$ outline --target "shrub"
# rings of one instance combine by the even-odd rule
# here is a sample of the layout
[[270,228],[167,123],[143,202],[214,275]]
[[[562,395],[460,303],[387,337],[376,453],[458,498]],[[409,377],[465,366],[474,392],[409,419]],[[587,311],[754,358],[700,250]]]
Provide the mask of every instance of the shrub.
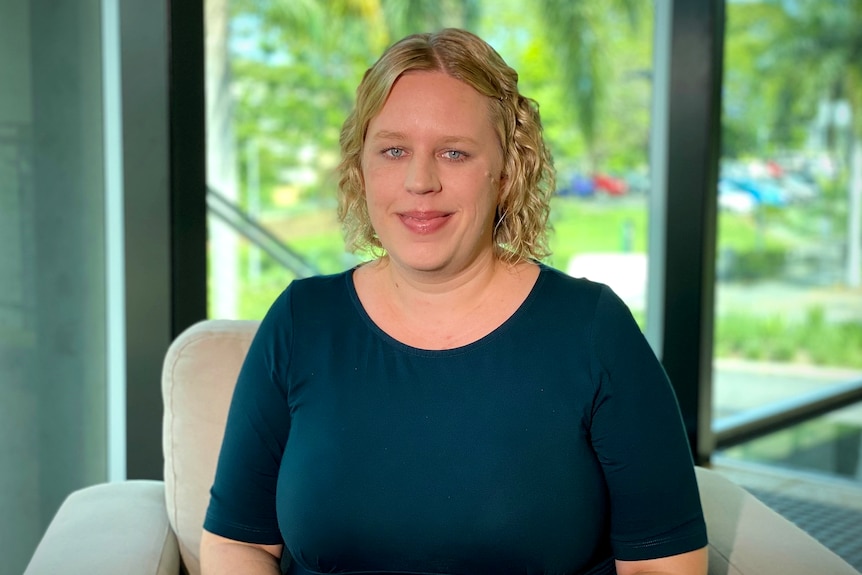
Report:
[[714,349],[716,357],[743,357],[750,360],[786,362],[803,361],[821,365],[862,368],[862,324],[855,322],[828,322],[822,307],[813,307],[807,310],[803,319],[795,322],[789,322],[777,315],[762,317],[739,314],[730,314],[716,319],[715,343]]
[[776,278],[780,276],[783,271],[787,257],[787,250],[781,246],[741,251],[737,250],[727,250],[725,254],[726,260],[724,264],[723,279],[742,281],[749,281]]

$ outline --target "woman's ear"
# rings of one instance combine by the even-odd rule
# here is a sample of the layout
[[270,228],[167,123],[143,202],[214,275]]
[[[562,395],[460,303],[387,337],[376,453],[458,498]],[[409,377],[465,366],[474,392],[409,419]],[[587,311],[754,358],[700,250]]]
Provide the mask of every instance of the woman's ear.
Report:
[[497,196],[498,204],[501,203],[506,191],[508,182],[508,177],[505,172],[501,172],[497,180]]

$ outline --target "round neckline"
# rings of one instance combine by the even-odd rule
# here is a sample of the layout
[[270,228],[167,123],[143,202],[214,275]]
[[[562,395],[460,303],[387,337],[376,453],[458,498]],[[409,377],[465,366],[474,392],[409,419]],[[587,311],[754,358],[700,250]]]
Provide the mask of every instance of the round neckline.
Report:
[[403,352],[426,357],[442,357],[462,354],[483,346],[494,340],[509,329],[529,308],[546,276],[548,269],[545,264],[537,263],[539,270],[537,277],[526,297],[511,315],[498,326],[485,335],[473,341],[463,345],[446,349],[426,349],[409,345],[395,338],[381,328],[370,316],[360,301],[353,278],[355,272],[358,266],[353,268],[344,274],[348,294],[353,305],[362,320],[374,334],[387,344]]

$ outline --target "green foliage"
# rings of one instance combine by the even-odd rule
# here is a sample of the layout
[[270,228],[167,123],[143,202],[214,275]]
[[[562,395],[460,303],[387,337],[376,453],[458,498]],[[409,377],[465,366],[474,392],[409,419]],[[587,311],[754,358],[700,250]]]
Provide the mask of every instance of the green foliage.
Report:
[[[632,0],[616,0],[611,2],[555,0],[545,0],[539,4],[538,16],[542,26],[533,37],[540,50],[547,52],[553,66],[551,76],[559,94],[550,101],[561,104],[576,122],[568,125],[568,132],[576,132],[583,143],[586,156],[557,155],[564,160],[580,157],[580,168],[586,172],[630,170],[645,163],[647,153],[651,91],[652,47],[651,4]],[[552,130],[550,134],[552,139],[558,135]]]
[[[335,196],[335,182],[331,175],[339,157],[338,138],[342,122],[352,107],[355,88],[363,74],[388,44],[408,33],[457,26],[472,29],[488,39],[521,74],[521,89],[540,103],[548,141],[559,165],[586,171],[599,170],[624,171],[646,165],[650,112],[651,26],[647,5],[636,0],[562,2],[551,0],[528,4],[507,0],[492,3],[475,0],[297,0],[235,0],[230,3],[230,52],[233,129],[240,152],[240,189],[245,190],[247,180],[256,180],[263,209],[287,205],[299,199]],[[253,163],[248,157],[247,150],[257,150]]]
[[716,317],[715,340],[715,357],[740,357],[752,360],[786,362],[798,361],[820,365],[862,369],[862,356],[858,352],[862,347],[862,324],[855,322],[827,322],[822,307],[809,308],[801,320],[792,321],[777,315],[763,317],[734,313]]
[[847,99],[853,108],[857,134],[862,134],[862,40],[862,0],[827,2],[820,0],[766,0],[758,2],[732,3],[728,10],[725,62],[723,124],[724,150],[729,157],[764,156],[785,150],[803,148],[809,128],[819,109],[819,103],[824,100]]
[[411,33],[432,31],[448,27],[458,27],[468,29],[475,29],[482,14],[482,3],[478,0],[383,0],[382,4],[383,18],[388,27],[390,41]]
[[[243,184],[257,175],[266,218],[289,211],[290,217],[273,226],[290,245],[315,261],[325,272],[342,270],[357,261],[343,252],[338,225],[315,219],[317,211],[331,213],[331,205],[319,202],[336,196],[332,171],[337,163],[339,128],[352,106],[354,91],[364,71],[388,44],[407,33],[459,25],[479,32],[520,72],[521,91],[540,102],[545,133],[561,172],[626,171],[646,166],[651,108],[652,28],[651,3],[638,0],[544,0],[540,2],[459,0],[234,0],[230,3],[233,118]],[[819,101],[824,97],[851,97],[857,123],[861,122],[862,1],[766,0],[729,4],[724,79],[723,142],[726,157],[760,157],[804,146]],[[717,318],[716,354],[779,361],[808,361],[829,365],[859,366],[862,341],[859,325],[827,322],[822,311],[812,310],[802,322],[734,315]],[[754,216],[722,214],[719,219],[718,252],[736,253],[737,276],[753,279],[776,275],[797,236],[814,238],[821,218],[829,218],[837,235],[843,232],[846,189],[841,182],[826,182],[821,200],[800,210],[760,211]],[[598,198],[594,201],[554,198],[551,264],[563,269],[576,253],[622,251],[624,228],[634,229],[632,251],[647,252],[647,208],[643,203]],[[264,264],[257,280],[242,283],[242,316],[260,318],[276,295],[292,279],[284,269]],[[250,175],[249,150],[256,150],[259,173]]]
[[634,252],[645,253],[647,249],[647,214],[643,205],[635,203],[622,204],[611,199],[607,201],[597,198],[593,201],[587,201],[566,197],[554,197],[551,208],[553,231],[551,238],[551,255],[547,263],[564,270],[573,256],[579,253],[615,253],[623,251],[623,236],[625,228],[631,226],[633,243],[630,249]]
[[844,365],[854,367],[862,365],[859,352],[862,347],[862,324],[847,322],[836,324],[832,324],[826,321],[824,312],[822,308],[811,308],[806,318],[805,326],[808,331],[806,351],[814,363],[830,365]]
[[748,281],[778,278],[783,270],[787,259],[787,251],[783,248],[757,248],[739,252],[731,251],[725,256],[729,259],[724,274],[724,280]]

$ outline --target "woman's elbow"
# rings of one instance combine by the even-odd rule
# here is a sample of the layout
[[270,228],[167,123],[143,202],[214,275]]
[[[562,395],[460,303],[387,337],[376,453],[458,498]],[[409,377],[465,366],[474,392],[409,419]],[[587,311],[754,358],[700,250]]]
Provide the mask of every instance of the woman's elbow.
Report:
[[707,575],[708,563],[708,547],[703,548],[680,554],[656,559],[640,561],[616,561],[616,567],[617,575]]
[[200,547],[201,575],[217,575],[239,573],[244,573],[250,575],[279,575],[279,562],[283,549],[282,545],[268,545],[248,543],[229,539],[204,530],[202,534]]

